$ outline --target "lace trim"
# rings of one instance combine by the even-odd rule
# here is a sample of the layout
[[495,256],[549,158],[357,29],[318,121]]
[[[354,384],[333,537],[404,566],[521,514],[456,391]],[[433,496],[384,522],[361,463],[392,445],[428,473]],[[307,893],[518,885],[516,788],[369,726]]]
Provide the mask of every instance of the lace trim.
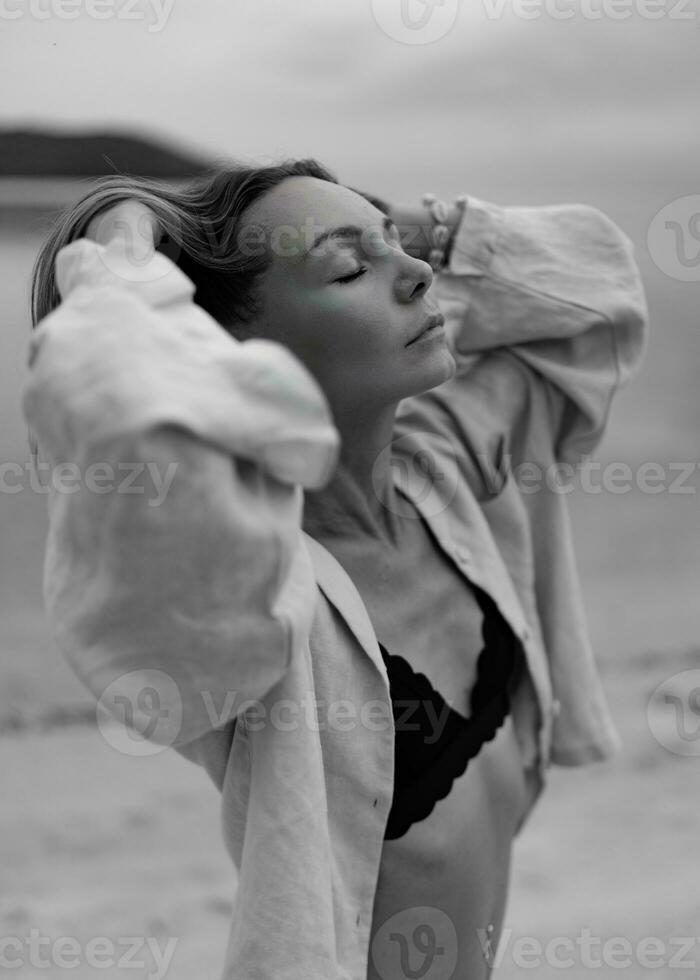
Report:
[[[451,708],[422,672],[416,672],[402,656],[390,653],[379,643],[389,676],[396,735],[394,797],[385,832],[385,839],[396,839],[406,833],[412,823],[425,819],[433,810],[436,803],[448,795],[455,780],[465,773],[470,760],[476,756],[483,745],[493,740],[510,711],[510,692],[518,664],[516,639],[490,599],[484,595],[480,604],[483,612],[482,631],[483,647],[477,659],[477,675],[470,698],[470,714],[468,718]],[[426,702],[433,705],[432,717],[425,710]]]

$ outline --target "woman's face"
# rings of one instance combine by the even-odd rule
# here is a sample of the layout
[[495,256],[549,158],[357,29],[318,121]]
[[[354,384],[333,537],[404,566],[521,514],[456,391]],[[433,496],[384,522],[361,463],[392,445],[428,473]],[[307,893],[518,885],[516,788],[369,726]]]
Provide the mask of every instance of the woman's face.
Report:
[[453,375],[455,367],[441,322],[425,333],[431,317],[439,316],[438,304],[429,292],[433,277],[430,265],[403,252],[396,228],[384,214],[359,195],[345,187],[311,177],[291,177],[251,206],[245,220],[246,226],[262,226],[272,254],[271,265],[260,278],[261,312],[252,325],[254,334],[277,341],[288,347],[316,377],[334,410],[361,414],[387,406],[440,384]]

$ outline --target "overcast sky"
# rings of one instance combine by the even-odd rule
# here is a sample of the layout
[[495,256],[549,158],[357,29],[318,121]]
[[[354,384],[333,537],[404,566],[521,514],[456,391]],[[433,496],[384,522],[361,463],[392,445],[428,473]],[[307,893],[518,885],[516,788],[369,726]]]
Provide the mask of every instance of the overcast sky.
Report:
[[[610,166],[634,169],[641,159],[646,175],[700,157],[700,19],[678,19],[696,12],[697,0],[667,0],[665,17],[651,22],[633,11],[627,20],[591,19],[579,11],[571,20],[548,17],[544,0],[540,18],[525,21],[514,15],[508,0],[502,16],[492,16],[499,0],[446,0],[433,11],[439,17],[454,3],[454,24],[446,35],[428,44],[406,44],[390,36],[376,21],[402,0],[100,0],[104,21],[88,15],[87,0],[3,0],[15,18],[0,17],[0,121],[6,125],[115,126],[176,139],[214,155],[265,158],[287,155],[315,155],[341,171],[342,178],[407,193],[426,180],[426,171],[440,173],[443,194],[463,189],[465,170],[485,180],[493,173],[535,180],[540,169],[551,173],[553,162],[568,173],[609,172]],[[80,15],[72,21],[57,15],[61,2],[73,3]],[[574,0],[556,0],[556,10],[574,9]],[[407,0],[411,14],[421,15],[420,0]],[[611,0],[587,0],[593,11]]]
[[[435,0],[433,26],[452,11],[452,28],[430,44],[406,44],[391,34],[403,1],[412,16],[421,17],[421,0],[0,0],[0,125],[116,128],[177,141],[212,156],[267,160],[289,155],[314,156],[334,168],[342,181],[396,200],[414,200],[427,189],[445,196],[463,192],[503,204],[579,202],[601,207],[633,237],[657,324],[644,381],[619,401],[617,416],[626,442],[636,430],[643,446],[658,416],[662,443],[683,424],[696,435],[698,363],[697,284],[682,284],[661,274],[644,247],[650,221],[670,200],[700,193],[700,0],[542,0],[541,17],[527,21],[512,14],[520,0]],[[626,2],[633,15],[621,21],[584,14]],[[8,283],[27,286],[30,253],[21,269],[11,264]],[[5,400],[14,398],[15,360],[7,358]],[[645,3],[663,7],[661,20],[649,20],[639,14]],[[75,21],[60,18],[61,3],[72,3],[80,13]],[[108,19],[98,21],[87,12],[96,1]],[[570,19],[555,19],[545,10],[577,11]],[[24,314],[25,298],[14,303]],[[525,0],[531,12],[539,0]]]

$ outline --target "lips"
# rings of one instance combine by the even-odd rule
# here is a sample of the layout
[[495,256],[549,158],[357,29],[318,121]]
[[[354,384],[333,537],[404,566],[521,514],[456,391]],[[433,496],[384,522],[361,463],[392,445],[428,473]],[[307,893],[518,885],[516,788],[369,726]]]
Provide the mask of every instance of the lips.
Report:
[[419,333],[412,338],[405,346],[409,346],[419,340],[429,332],[437,328],[444,326],[445,320],[444,316],[439,312],[428,317]]

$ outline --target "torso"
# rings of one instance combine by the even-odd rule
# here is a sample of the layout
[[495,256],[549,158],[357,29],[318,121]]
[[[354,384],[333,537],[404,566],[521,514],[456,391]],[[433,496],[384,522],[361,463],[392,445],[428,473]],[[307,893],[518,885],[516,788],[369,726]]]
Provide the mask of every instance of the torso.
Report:
[[[405,980],[409,962],[414,976],[486,978],[489,973],[478,931],[483,929],[496,949],[506,903],[513,835],[526,806],[527,792],[519,748],[509,715],[494,739],[484,745],[445,798],[437,802],[429,816],[411,826],[401,838],[384,842],[374,906],[368,980]],[[422,671],[451,707],[469,717],[469,696],[475,680],[476,660],[482,648],[481,611],[466,580],[440,548],[419,514],[405,520],[399,550],[369,536],[350,540],[320,540],[346,570],[361,595],[379,640],[390,652],[401,654],[416,671]],[[453,923],[456,937],[442,953],[429,953],[430,937],[434,932],[438,940],[446,917]],[[437,961],[428,969],[426,957],[444,956],[445,971]],[[454,955],[457,964],[453,975],[447,967]],[[418,908],[433,910],[420,914],[405,911]],[[401,946],[407,959],[401,967]]]

